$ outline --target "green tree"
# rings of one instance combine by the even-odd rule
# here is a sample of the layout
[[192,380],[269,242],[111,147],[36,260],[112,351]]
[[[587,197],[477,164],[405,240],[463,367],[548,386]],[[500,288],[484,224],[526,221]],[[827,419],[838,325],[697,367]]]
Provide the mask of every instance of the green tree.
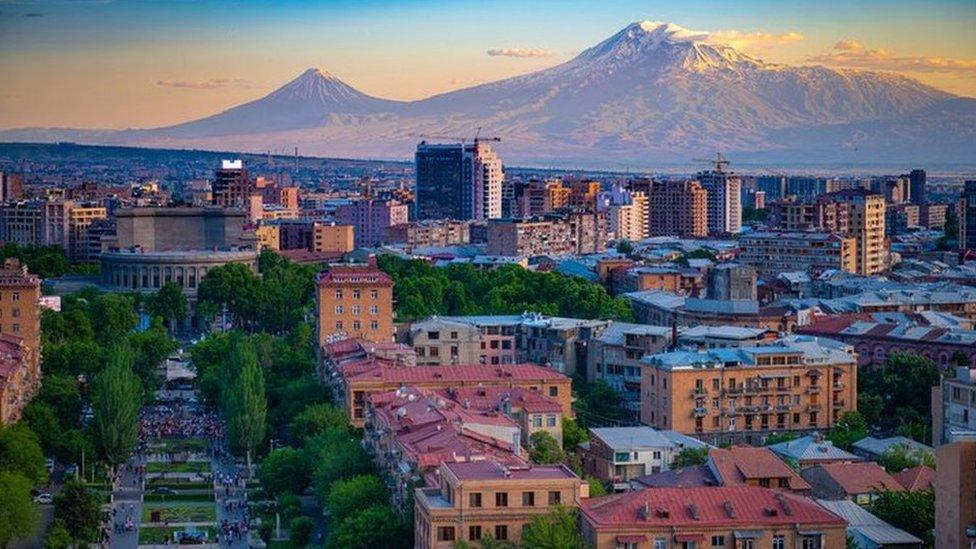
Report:
[[632,415],[623,408],[620,393],[615,390],[608,384],[602,380],[591,383],[576,375],[572,381],[573,390],[576,398],[573,403],[573,408],[583,426],[600,425],[615,421],[628,421],[632,419]]
[[98,538],[101,515],[101,505],[98,495],[87,487],[83,480],[69,479],[55,496],[54,501],[55,508],[54,517],[66,527],[72,538],[74,545],[83,542],[95,542]]
[[70,532],[68,531],[63,522],[59,520],[54,520],[51,525],[44,541],[44,549],[66,549],[72,545],[72,540]]
[[890,473],[894,473],[921,465],[923,465],[935,469],[935,457],[930,453],[920,449],[914,450],[906,445],[899,444],[891,447],[880,456],[877,461],[884,469]]
[[37,437],[26,425],[16,424],[8,427],[0,427],[0,471],[20,474],[32,484],[37,485],[47,482],[48,478],[44,455]]
[[863,416],[866,422],[870,424],[877,424],[880,420],[885,404],[884,400],[880,395],[862,392],[858,396],[858,410]]
[[634,248],[632,243],[629,241],[624,239],[617,242],[616,247],[616,251],[621,254],[628,255],[632,254]]
[[849,411],[842,414],[830,433],[830,440],[838,447],[844,450],[850,451],[854,443],[866,437],[868,433],[866,419],[857,411]]
[[763,443],[765,446],[769,446],[796,439],[799,436],[793,432],[782,432],[780,433],[774,433],[766,437]]
[[872,503],[871,512],[887,523],[906,531],[923,540],[926,547],[931,547],[934,542],[932,533],[935,525],[935,494],[931,491],[885,491]]
[[563,444],[563,448],[567,451],[574,451],[579,444],[589,441],[589,435],[586,429],[580,426],[575,420],[564,417],[562,420]]
[[179,285],[173,282],[166,282],[149,300],[149,311],[152,315],[161,317],[165,323],[172,328],[174,324],[181,322],[187,317],[188,309],[187,299]]
[[674,458],[672,462],[671,467],[675,469],[685,467],[704,465],[707,461],[708,457],[708,447],[696,448],[686,447],[679,452]]
[[336,523],[330,534],[328,546],[336,548],[351,549],[370,549],[380,547],[391,549],[410,548],[413,544],[412,525],[408,524],[404,518],[396,515],[388,504],[384,503],[366,508],[355,513]]
[[577,511],[558,505],[546,514],[534,516],[524,527],[522,533],[522,544],[526,547],[545,549],[581,549],[586,546],[577,527]]
[[308,546],[311,539],[311,536],[314,531],[315,525],[314,521],[310,518],[305,516],[302,516],[293,518],[288,525],[290,540],[294,546],[300,547],[304,547]]
[[128,460],[137,442],[139,405],[141,392],[139,380],[132,371],[134,358],[131,348],[126,344],[116,344],[109,351],[108,361],[104,370],[95,377],[92,389],[92,409],[94,416],[92,424],[95,446],[99,456],[114,468]]
[[258,363],[253,343],[239,336],[238,341],[232,348],[232,359],[230,367],[236,374],[226,396],[222,396],[224,408],[224,417],[232,449],[239,455],[244,455],[250,472],[253,452],[264,439],[266,430],[267,403],[263,373]]
[[358,475],[350,478],[337,480],[331,486],[326,502],[326,506],[336,520],[341,520],[351,515],[357,511],[371,506],[386,503],[389,499],[389,493],[380,478],[375,475],[368,474],[366,475]]
[[6,548],[11,541],[16,538],[26,537],[34,533],[38,525],[39,515],[38,509],[33,504],[30,492],[31,484],[29,480],[20,473],[4,471],[0,473],[0,547]]
[[258,471],[259,477],[265,489],[273,496],[288,493],[299,494],[303,493],[310,483],[310,475],[306,459],[301,450],[289,447],[282,447],[272,451],[261,461]]
[[373,469],[370,457],[355,438],[347,432],[335,430],[330,430],[309,440],[305,445],[306,457],[314,467],[312,484],[319,502],[325,505],[333,483],[340,479],[371,473]]
[[564,454],[558,442],[552,435],[545,431],[538,431],[529,436],[530,444],[530,459],[534,462],[540,464],[550,464],[559,463],[564,459]]
[[294,439],[301,442],[318,435],[330,429],[337,429],[342,430],[348,427],[349,421],[344,412],[335,406],[327,403],[322,403],[308,406],[293,419],[290,426],[291,433]]
[[604,484],[597,478],[591,475],[586,475],[584,479],[589,485],[589,497],[599,497],[607,494],[608,491]]
[[98,294],[93,300],[90,307],[90,313],[92,325],[97,328],[96,336],[103,345],[109,345],[122,339],[130,333],[137,325],[138,319],[135,309],[135,299],[130,295],[110,293]]
[[717,262],[717,256],[711,251],[700,247],[699,249],[689,252],[681,256],[676,262],[686,267],[689,265],[688,260],[691,259],[706,259],[714,263]]

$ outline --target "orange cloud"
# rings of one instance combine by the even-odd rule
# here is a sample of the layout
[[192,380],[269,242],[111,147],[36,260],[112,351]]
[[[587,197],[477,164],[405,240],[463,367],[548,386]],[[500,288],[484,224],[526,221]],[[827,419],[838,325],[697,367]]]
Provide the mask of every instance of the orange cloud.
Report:
[[761,51],[771,47],[791,44],[806,39],[802,33],[790,32],[780,34],[757,31],[753,32],[744,32],[736,30],[720,30],[709,32],[706,40],[715,43],[726,44],[741,50]]
[[846,39],[837,42],[831,52],[809,58],[807,61],[835,66],[863,69],[902,72],[931,72],[960,73],[966,76],[976,76],[976,59],[969,59],[932,56],[895,56],[888,50],[884,48],[872,49],[865,49],[862,44],[854,40]]
[[500,56],[524,58],[549,57],[553,55],[552,50],[539,48],[493,48],[486,51],[489,56]]

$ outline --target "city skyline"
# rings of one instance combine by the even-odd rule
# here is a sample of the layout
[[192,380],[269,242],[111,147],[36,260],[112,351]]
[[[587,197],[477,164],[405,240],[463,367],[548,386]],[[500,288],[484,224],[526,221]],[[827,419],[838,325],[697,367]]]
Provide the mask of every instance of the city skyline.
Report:
[[490,8],[464,5],[433,6],[433,2],[386,2],[313,4],[304,2],[231,4],[224,2],[87,2],[9,1],[0,3],[0,69],[7,79],[0,100],[0,128],[47,126],[102,128],[151,127],[185,121],[261,97],[310,66],[321,67],[368,94],[390,99],[413,100],[558,65],[635,20],[661,20],[708,33],[706,40],[728,44],[769,62],[895,72],[961,96],[976,96],[976,44],[967,34],[976,18],[976,5],[948,0],[920,7],[910,2],[866,2],[856,6],[832,7],[829,14],[813,1],[768,10],[769,3],[756,0],[746,6],[721,3],[657,3],[617,2],[610,6],[585,2],[559,3],[539,2],[526,6],[511,2],[494,3]]

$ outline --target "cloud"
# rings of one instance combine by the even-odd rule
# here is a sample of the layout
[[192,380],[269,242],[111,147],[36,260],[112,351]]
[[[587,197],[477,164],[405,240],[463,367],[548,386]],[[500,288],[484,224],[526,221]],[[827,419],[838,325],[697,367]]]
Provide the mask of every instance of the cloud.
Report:
[[202,89],[235,88],[251,88],[255,86],[253,82],[243,79],[209,79],[211,80],[197,81],[171,80],[159,80],[155,83],[158,86],[191,89]]
[[780,34],[757,31],[753,32],[744,32],[736,30],[720,30],[709,32],[706,41],[714,43],[719,43],[729,45],[737,49],[756,51],[766,50],[771,47],[791,44],[806,39],[802,33],[790,32]]
[[862,44],[854,40],[845,39],[837,42],[830,52],[808,58],[807,61],[840,67],[897,72],[919,72],[958,73],[963,75],[976,77],[976,59],[955,58],[935,56],[895,56],[888,50],[883,48],[873,49],[865,49]]
[[553,55],[552,50],[539,48],[493,48],[486,51],[489,56],[501,56],[521,58],[528,58],[549,57]]

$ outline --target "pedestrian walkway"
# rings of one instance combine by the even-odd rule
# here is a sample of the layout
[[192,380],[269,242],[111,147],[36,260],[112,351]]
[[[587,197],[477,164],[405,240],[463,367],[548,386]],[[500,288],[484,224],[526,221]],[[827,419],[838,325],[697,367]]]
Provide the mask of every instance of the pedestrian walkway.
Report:
[[243,471],[239,470],[231,457],[225,455],[214,460],[213,464],[215,484],[215,490],[217,494],[217,530],[220,543],[220,547],[231,549],[246,549],[248,545],[248,530],[249,520],[246,499],[246,486],[243,480]]
[[136,454],[119,471],[119,478],[113,491],[113,501],[110,507],[109,524],[109,547],[113,549],[131,549],[138,546],[138,530],[142,506],[141,497],[143,489],[142,476],[140,468],[143,464],[141,454]]

